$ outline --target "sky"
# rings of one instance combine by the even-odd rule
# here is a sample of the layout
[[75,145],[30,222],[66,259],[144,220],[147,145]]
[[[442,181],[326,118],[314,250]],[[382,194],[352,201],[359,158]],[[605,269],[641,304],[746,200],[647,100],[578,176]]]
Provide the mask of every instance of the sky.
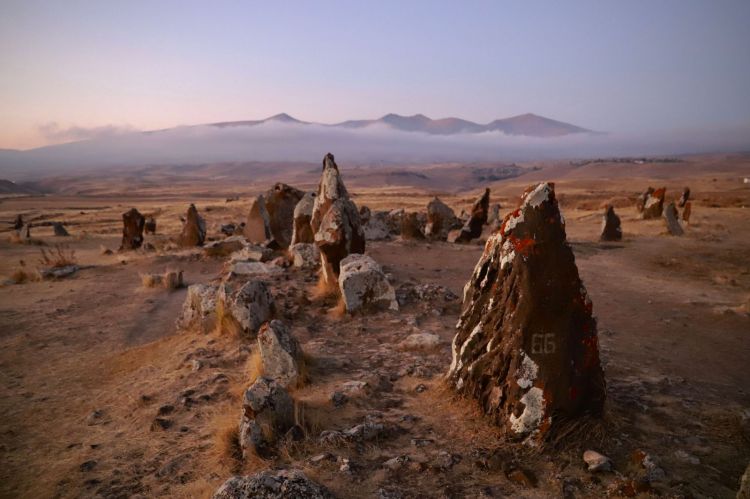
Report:
[[329,123],[358,118],[375,118],[391,112],[407,115],[422,113],[434,118],[456,116],[480,122],[531,112],[599,131],[633,133],[731,128],[750,124],[750,0],[516,1],[209,1],[65,1],[3,0],[0,4],[0,148],[23,149],[134,130],[160,129],[180,125],[263,118],[283,111],[303,120]]

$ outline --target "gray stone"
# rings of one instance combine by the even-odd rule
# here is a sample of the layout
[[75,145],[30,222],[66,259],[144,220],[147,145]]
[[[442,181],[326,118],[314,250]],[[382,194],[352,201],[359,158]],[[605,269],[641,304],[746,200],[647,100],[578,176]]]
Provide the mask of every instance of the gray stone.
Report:
[[301,470],[269,470],[249,476],[235,476],[227,480],[213,495],[213,499],[333,499],[333,494],[323,486],[307,478]]
[[264,376],[273,379],[283,387],[295,387],[301,382],[301,370],[303,362],[303,353],[298,341],[291,333],[288,327],[279,320],[273,320],[262,326],[258,334],[258,344],[262,362]]
[[320,253],[317,246],[315,244],[303,243],[296,243],[289,247],[289,256],[293,266],[299,268],[316,268],[320,263]]
[[266,283],[261,280],[253,279],[246,282],[236,291],[232,292],[230,287],[227,283],[219,287],[218,296],[223,306],[223,321],[229,321],[236,326],[241,337],[246,338],[254,338],[262,324],[272,319],[275,310],[273,298]]
[[398,310],[398,305],[393,287],[391,286],[381,268],[373,259],[366,255],[352,254],[341,261],[340,274],[338,281],[340,290],[347,311],[351,313],[371,309],[383,309]]
[[260,377],[245,391],[239,433],[239,440],[243,453],[246,457],[253,453],[262,457],[268,455],[271,448],[295,423],[295,414],[294,401],[285,389],[274,380],[266,377]]
[[216,326],[216,310],[217,286],[205,284],[195,284],[188,287],[186,298],[183,305],[181,313],[177,321],[177,327],[186,330],[196,330],[205,333],[212,331]]

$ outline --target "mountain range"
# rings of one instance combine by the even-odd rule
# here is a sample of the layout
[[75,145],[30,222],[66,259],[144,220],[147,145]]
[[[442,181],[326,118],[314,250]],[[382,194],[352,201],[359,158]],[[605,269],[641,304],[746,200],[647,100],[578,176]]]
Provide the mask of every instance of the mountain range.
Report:
[[435,135],[450,135],[462,133],[500,132],[510,135],[519,135],[535,137],[556,137],[570,134],[583,133],[592,133],[592,131],[578,126],[529,113],[502,119],[498,119],[486,124],[481,124],[459,118],[452,117],[437,119],[432,119],[422,114],[406,116],[391,113],[377,119],[350,120],[330,125],[301,121],[285,113],[281,113],[263,120],[253,120],[211,123],[210,125],[221,128],[230,127],[252,126],[268,123],[282,123],[304,125],[312,124],[330,127],[357,129],[379,126],[406,132],[420,132]]

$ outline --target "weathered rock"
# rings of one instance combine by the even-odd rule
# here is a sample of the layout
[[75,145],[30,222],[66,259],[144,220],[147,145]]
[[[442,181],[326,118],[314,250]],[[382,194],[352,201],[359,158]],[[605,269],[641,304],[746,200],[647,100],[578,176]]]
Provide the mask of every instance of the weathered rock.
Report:
[[291,387],[299,385],[303,380],[301,380],[303,359],[302,350],[298,342],[286,325],[278,320],[272,320],[262,326],[258,334],[258,344],[263,367],[263,375],[274,380],[284,387]]
[[298,243],[293,245],[289,249],[289,255],[293,266],[299,268],[315,268],[320,262],[320,253],[316,244]]
[[608,457],[601,454],[593,450],[586,450],[583,455],[583,460],[588,466],[588,471],[594,472],[603,471],[611,471],[611,461]]
[[643,213],[647,199],[649,198],[654,191],[654,189],[649,186],[646,191],[639,195],[636,199],[636,208],[639,213]]
[[564,224],[554,193],[554,184],[543,183],[525,190],[519,208],[506,216],[500,229],[490,237],[469,281],[464,288],[464,304],[452,345],[453,359],[446,378],[459,393],[477,399],[486,414],[512,434],[532,442],[545,437],[559,418],[571,419],[584,413],[600,413],[605,399],[605,382],[599,360],[597,331],[591,303],[578,273],[573,253],[566,240]]
[[262,324],[272,319],[275,312],[274,301],[267,284],[263,280],[251,279],[243,284],[238,290],[232,292],[230,286],[226,284],[219,287],[218,298],[222,305],[222,327],[234,329],[244,339],[255,338]]
[[60,267],[41,268],[37,269],[39,276],[43,279],[59,279],[68,277],[76,273],[79,269],[78,265],[73,264]]
[[367,224],[369,221],[371,217],[371,211],[369,207],[363,205],[359,208],[360,220],[363,225]]
[[314,233],[315,241],[321,253],[321,276],[324,283],[329,286],[334,286],[338,281],[340,266],[341,261],[350,254],[355,253],[362,254],[365,250],[365,238],[356,206],[350,199],[340,175],[332,154],[328,153],[323,160],[323,171],[314,205],[311,221],[311,227]]
[[220,227],[220,232],[227,236],[231,236],[235,235],[235,232],[241,232],[241,229],[244,228],[244,224],[227,223],[229,224],[222,224]]
[[191,204],[187,211],[186,219],[179,237],[179,244],[184,247],[189,247],[202,246],[205,240],[206,232],[205,220],[199,215],[194,204]]
[[411,212],[406,214],[402,217],[401,226],[401,238],[405,240],[424,240],[425,236],[421,229],[417,212]]
[[602,225],[602,229],[600,237],[600,241],[620,241],[622,238],[622,234],[620,218],[615,213],[613,205],[608,205],[605,209]]
[[367,222],[363,221],[363,230],[366,240],[373,240],[373,241],[390,239],[392,232],[388,212],[380,211],[372,213],[367,210]]
[[424,350],[426,351],[433,350],[440,346],[441,342],[440,338],[436,334],[430,333],[417,333],[409,335],[398,346],[403,350]]
[[666,223],[667,229],[670,235],[679,236],[683,235],[684,231],[681,226],[679,222],[679,215],[674,203],[672,202],[667,205],[663,212],[663,216]]
[[213,331],[217,324],[216,304],[217,296],[217,286],[205,284],[196,284],[188,286],[187,295],[183,305],[181,313],[177,321],[177,327],[186,330],[196,330],[205,333]]
[[23,216],[19,213],[15,218],[13,224],[13,229],[17,232],[21,231],[22,227],[23,229],[24,223]]
[[266,211],[268,214],[271,237],[280,250],[288,248],[292,240],[295,220],[295,210],[297,205],[304,196],[304,192],[286,184],[282,183],[276,183],[266,194],[265,201]]
[[123,235],[120,247],[120,251],[137,249],[143,244],[143,234],[145,219],[135,208],[133,208],[122,215],[123,221]]
[[252,201],[248,216],[243,230],[243,234],[247,240],[253,243],[263,243],[271,238],[270,220],[269,215],[266,209],[266,202],[264,196],[260,195]]
[[243,399],[243,407],[239,432],[239,441],[245,457],[253,453],[262,457],[267,456],[272,447],[282,435],[288,431],[295,423],[294,401],[283,386],[272,379],[265,377],[260,377],[246,390]]
[[184,285],[183,280],[183,271],[174,270],[170,270],[160,274],[152,273],[141,274],[142,283],[145,287],[152,288],[159,287],[171,290],[180,288]]
[[238,277],[263,276],[270,276],[281,273],[284,270],[270,262],[266,263],[254,261],[236,261],[228,263],[227,272],[225,276],[225,281],[231,281]]
[[205,245],[203,248],[204,253],[208,256],[215,257],[224,257],[242,250],[246,247],[247,242],[243,236],[239,235],[235,236],[231,236],[224,239],[211,242]]
[[683,221],[687,224],[689,224],[691,213],[691,207],[692,203],[688,201],[684,205],[683,211],[681,216]]
[[339,286],[346,309],[350,313],[367,310],[387,308],[393,310],[398,310],[398,304],[396,300],[395,292],[387,279],[380,266],[369,256],[357,254],[352,254],[341,261],[339,281]]
[[291,241],[291,245],[301,243],[310,244],[314,243],[314,235],[310,223],[314,206],[316,194],[315,192],[307,192],[300,200],[294,209],[293,218],[293,233]]
[[472,208],[469,219],[463,226],[458,233],[451,232],[448,236],[448,242],[463,243],[468,242],[481,236],[483,227],[487,222],[488,218],[490,190],[488,187],[482,196],[476,200]]
[[290,499],[294,498],[317,499],[333,499],[333,495],[323,486],[307,478],[301,470],[269,470],[254,475],[241,477],[235,476],[227,480],[213,495],[213,499]]
[[54,234],[55,236],[60,237],[67,237],[70,235],[69,234],[61,222],[54,222],[52,223]]
[[499,213],[502,206],[498,203],[495,203],[490,206],[487,224],[492,224],[492,223],[501,221]]
[[460,226],[460,222],[456,216],[454,211],[437,197],[435,197],[427,204],[427,221],[424,232],[427,237],[438,240],[446,240],[449,231]]
[[155,218],[152,216],[150,216],[146,218],[144,227],[145,231],[146,234],[150,234],[154,235],[156,232],[156,228],[157,226]]
[[236,251],[230,255],[230,263],[243,262],[266,262],[272,259],[274,252],[269,248],[259,245],[252,245],[246,243],[244,247],[238,251]]
[[662,215],[666,190],[664,187],[652,191],[646,197],[643,209],[641,215],[642,219],[649,219],[660,218]]
[[678,207],[683,208],[689,200],[690,196],[690,192],[691,192],[689,187],[685,187],[678,202]]

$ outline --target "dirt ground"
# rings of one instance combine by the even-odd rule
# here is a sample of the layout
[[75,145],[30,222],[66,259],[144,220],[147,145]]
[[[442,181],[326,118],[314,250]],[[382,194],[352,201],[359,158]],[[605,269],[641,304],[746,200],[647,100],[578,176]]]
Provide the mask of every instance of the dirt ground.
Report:
[[[351,317],[330,313],[332,303],[312,298],[315,272],[290,269],[269,279],[281,319],[290,325],[310,361],[310,383],[294,392],[307,438],[283,446],[274,459],[239,461],[229,439],[240,418],[240,395],[246,384],[251,347],[222,332],[203,334],[178,330],[174,324],[187,291],[143,289],[139,273],[183,269],[188,284],[209,282],[220,275],[224,261],[189,250],[101,254],[100,246],[118,249],[122,213],[133,206],[158,218],[157,235],[145,238],[159,248],[180,230],[180,216],[193,201],[207,220],[209,237],[220,238],[219,224],[243,220],[256,185],[236,202],[224,199],[237,189],[199,185],[190,196],[187,188],[139,197],[124,186],[110,186],[110,194],[73,194],[7,198],[0,201],[0,220],[11,220],[18,212],[35,221],[64,220],[71,238],[55,238],[49,226],[31,230],[46,246],[15,244],[0,233],[0,277],[36,266],[40,250],[61,241],[74,251],[82,270],[58,281],[36,281],[0,286],[0,497],[208,497],[229,475],[279,467],[297,467],[341,497],[597,497],[625,494],[621,486],[640,473],[632,454],[646,452],[665,473],[649,493],[669,497],[733,497],[750,456],[750,187],[741,180],[750,175],[750,156],[708,156],[673,164],[534,165],[521,177],[491,182],[492,198],[507,214],[526,185],[553,179],[579,270],[595,308],[608,393],[605,419],[541,450],[506,441],[469,401],[457,399],[440,382],[450,363],[450,343],[460,308],[460,295],[482,250],[482,244],[394,241],[368,242],[367,253],[384,266],[397,289],[432,283],[433,293],[405,305],[398,311]],[[467,208],[482,188],[459,190],[395,186],[386,189],[352,183],[354,201],[378,209],[423,210],[435,191],[458,212]],[[663,220],[639,221],[633,201],[647,186],[667,186],[667,198],[676,200],[684,185],[692,187],[693,215],[684,237],[667,236]],[[370,442],[339,446],[319,443],[322,430],[349,428],[364,421],[380,421],[389,430]],[[600,243],[601,207],[612,202],[623,222],[624,239],[618,243]],[[444,343],[432,351],[404,351],[398,343],[414,332],[435,332]],[[613,458],[614,472],[588,473],[580,455],[589,448]],[[350,402],[337,408],[329,400],[334,391],[345,391]],[[167,429],[152,426],[157,415],[171,421]],[[366,381],[362,388],[346,390],[348,381]],[[398,465],[384,466],[385,462],[402,455]]]

